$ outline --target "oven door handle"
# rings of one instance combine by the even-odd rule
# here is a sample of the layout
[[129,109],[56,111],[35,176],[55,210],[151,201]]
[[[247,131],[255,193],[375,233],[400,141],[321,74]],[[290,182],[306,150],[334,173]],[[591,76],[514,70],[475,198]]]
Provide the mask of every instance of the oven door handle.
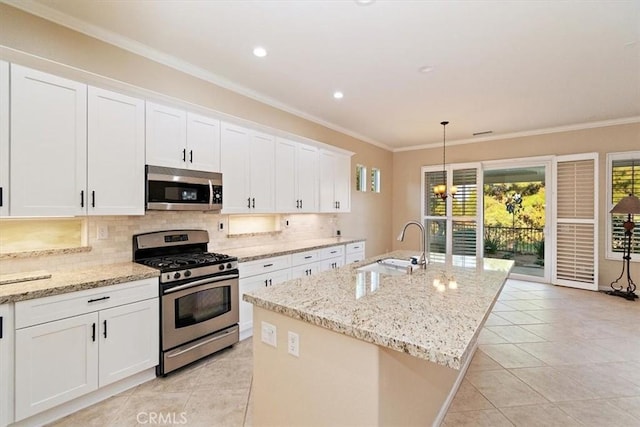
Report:
[[165,290],[163,293],[163,295],[169,294],[175,292],[189,288],[194,287],[205,284],[214,283],[221,281],[232,279],[235,279],[239,277],[237,274],[230,274],[232,275],[215,276],[217,277],[203,279],[191,282]]
[[193,350],[197,348],[218,340],[225,337],[234,331],[235,328],[230,328],[230,330],[223,331],[223,333],[216,334],[216,335],[205,341],[197,343],[185,349],[182,349],[176,352],[170,352],[166,354],[168,359],[176,357]]

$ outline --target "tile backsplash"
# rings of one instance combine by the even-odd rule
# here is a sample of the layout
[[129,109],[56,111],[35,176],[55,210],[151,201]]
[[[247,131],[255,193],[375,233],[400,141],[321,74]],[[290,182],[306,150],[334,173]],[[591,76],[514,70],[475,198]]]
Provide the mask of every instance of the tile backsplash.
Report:
[[[178,229],[206,229],[210,235],[209,251],[224,252],[234,248],[263,245],[291,241],[332,237],[339,228],[339,214],[310,214],[280,215],[281,226],[280,231],[248,234],[228,235],[226,230],[218,231],[219,223],[228,224],[229,215],[195,212],[172,212],[150,211],[143,216],[105,216],[87,217],[86,222],[87,243],[92,250],[78,253],[57,253],[40,256],[25,256],[13,257],[4,255],[0,262],[0,274],[15,273],[36,270],[54,271],[59,269],[80,268],[95,265],[132,261],[132,235],[154,231]],[[102,240],[97,239],[99,227],[108,232],[108,237]]]

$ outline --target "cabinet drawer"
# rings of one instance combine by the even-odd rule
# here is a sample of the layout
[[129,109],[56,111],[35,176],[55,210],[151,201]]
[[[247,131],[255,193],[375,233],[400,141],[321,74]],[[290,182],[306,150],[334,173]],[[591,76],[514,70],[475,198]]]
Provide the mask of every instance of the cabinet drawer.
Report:
[[345,257],[345,264],[349,264],[361,261],[364,259],[364,252],[360,252],[356,253],[348,253]]
[[276,257],[266,258],[259,260],[242,263],[239,264],[239,271],[240,277],[247,277],[270,272],[282,269],[288,269],[291,265],[291,255],[285,255]]
[[337,257],[345,255],[344,254],[344,245],[337,245],[339,246],[334,246],[326,248],[320,250],[320,259],[325,259]]
[[365,242],[353,242],[355,243],[350,243],[345,245],[346,247],[346,252],[347,254],[358,253],[360,252],[364,253],[365,249]]
[[20,301],[15,304],[15,328],[17,329],[78,315],[152,298],[157,298],[159,294],[159,284],[157,278],[152,278],[115,285],[100,287],[92,289],[30,300]]
[[309,263],[319,261],[319,251],[314,250],[312,251],[308,251],[295,253],[291,255],[292,260],[291,263],[292,266],[296,266]]

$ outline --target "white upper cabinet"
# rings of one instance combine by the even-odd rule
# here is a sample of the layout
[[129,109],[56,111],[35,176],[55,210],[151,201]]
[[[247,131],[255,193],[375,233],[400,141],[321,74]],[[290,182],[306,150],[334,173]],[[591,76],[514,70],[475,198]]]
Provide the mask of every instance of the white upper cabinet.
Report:
[[223,196],[223,213],[270,213],[275,212],[275,140],[273,136],[228,123],[221,123],[221,165],[224,189]]
[[89,215],[144,215],[144,182],[145,106],[142,100],[89,86],[88,97],[88,210]]
[[281,212],[318,212],[318,150],[314,147],[278,138],[276,144],[276,158],[275,162],[276,184],[276,211]]
[[9,121],[9,64],[4,61],[0,61],[0,217],[9,215]]
[[324,150],[320,150],[320,208],[321,212],[350,212],[350,175],[351,161],[350,156],[335,152]]
[[220,171],[220,122],[219,120],[193,113],[187,113],[187,151],[186,156],[187,166],[189,169],[218,172]]
[[11,184],[10,213],[15,216],[67,216],[84,214],[87,202],[86,185],[87,108],[87,88],[84,84],[12,64],[11,69],[11,103],[10,180]]
[[219,120],[163,105],[146,102],[146,163],[152,165],[184,169],[190,169],[216,172],[220,170],[220,124]]

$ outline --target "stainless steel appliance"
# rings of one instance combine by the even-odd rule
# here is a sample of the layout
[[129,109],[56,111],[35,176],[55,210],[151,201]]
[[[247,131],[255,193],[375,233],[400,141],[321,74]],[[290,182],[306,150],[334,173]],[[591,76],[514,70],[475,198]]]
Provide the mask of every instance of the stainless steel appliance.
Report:
[[237,258],[222,254],[206,252],[209,240],[207,230],[172,230],[133,235],[133,257],[134,261],[160,270],[160,364],[157,370],[158,375],[164,375],[176,369],[239,342],[239,314],[238,265]]
[[222,173],[170,168],[146,165],[146,210],[191,210],[219,212],[222,208]]

